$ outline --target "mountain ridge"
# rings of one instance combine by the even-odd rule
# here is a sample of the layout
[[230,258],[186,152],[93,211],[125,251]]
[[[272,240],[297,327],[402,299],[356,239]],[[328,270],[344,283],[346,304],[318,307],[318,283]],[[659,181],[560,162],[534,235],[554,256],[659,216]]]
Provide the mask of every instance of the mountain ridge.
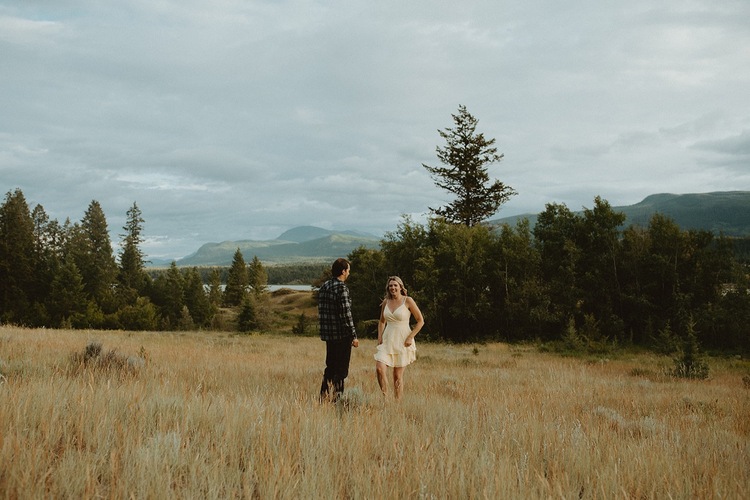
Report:
[[177,266],[230,266],[238,248],[246,262],[256,257],[266,264],[276,264],[304,262],[327,262],[341,256],[345,256],[360,246],[374,249],[379,247],[380,237],[354,230],[334,231],[312,226],[299,226],[286,231],[274,240],[241,240],[237,241],[227,240],[219,243],[211,242],[203,244],[196,252],[176,261]]
[[[720,192],[677,194],[667,193],[651,194],[636,204],[624,206],[612,206],[613,211],[625,213],[626,219],[623,226],[636,225],[646,227],[654,214],[659,213],[669,217],[683,230],[706,230],[732,237],[750,237],[750,191],[722,191]],[[495,226],[505,224],[513,225],[523,218],[528,218],[531,226],[535,224],[538,214],[521,214],[513,216],[489,220],[487,223]],[[574,213],[581,214],[584,210],[574,211]]]
[[[194,253],[175,261],[178,266],[229,266],[237,249],[241,251],[247,262],[256,256],[265,264],[287,264],[305,262],[329,262],[338,257],[347,255],[360,246],[375,249],[379,248],[382,237],[355,230],[329,230],[314,226],[299,226],[288,230],[274,240],[246,240],[205,243]],[[626,214],[624,227],[634,224],[646,227],[654,213],[660,213],[672,219],[682,230],[701,229],[732,237],[750,237],[750,191],[726,191],[722,192],[678,194],[662,193],[649,195],[636,204],[625,206],[614,206],[612,210]],[[532,228],[539,214],[522,214],[486,221],[489,225],[498,226],[504,224],[514,225],[523,218],[528,218]],[[168,266],[170,262],[151,262],[152,267]],[[580,215],[583,210],[573,212]]]

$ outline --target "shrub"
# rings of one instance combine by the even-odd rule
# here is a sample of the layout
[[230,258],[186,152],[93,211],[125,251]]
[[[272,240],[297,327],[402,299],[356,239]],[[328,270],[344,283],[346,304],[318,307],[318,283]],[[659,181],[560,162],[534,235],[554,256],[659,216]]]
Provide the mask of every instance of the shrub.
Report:
[[137,371],[145,365],[145,359],[138,356],[128,356],[117,353],[116,350],[103,351],[101,343],[91,341],[82,352],[75,352],[70,356],[71,372],[76,374],[84,370],[89,370],[105,372],[113,372],[125,374],[131,374]]
[[305,313],[304,312],[299,315],[298,320],[296,324],[292,326],[292,333],[296,335],[305,335],[310,326],[309,321]]
[[652,337],[653,348],[655,352],[664,355],[672,355],[678,352],[680,341],[676,334],[672,331],[670,322],[667,320],[665,327],[659,330],[657,334]]
[[249,332],[258,328],[258,316],[254,301],[250,297],[245,297],[238,315],[238,330],[241,332]]
[[686,337],[679,352],[677,357],[673,358],[675,367],[673,373],[675,376],[683,378],[702,379],[708,378],[709,369],[708,364],[702,351],[701,351],[695,330],[692,318],[688,323]]
[[117,314],[119,323],[122,328],[128,330],[141,330],[148,331],[158,329],[159,323],[159,317],[156,307],[151,303],[149,299],[144,297],[139,297],[136,301],[134,305],[127,306],[119,310]]
[[578,352],[583,350],[586,344],[585,340],[578,332],[575,325],[575,321],[573,317],[568,320],[568,325],[562,337],[562,340],[565,348],[569,350]]

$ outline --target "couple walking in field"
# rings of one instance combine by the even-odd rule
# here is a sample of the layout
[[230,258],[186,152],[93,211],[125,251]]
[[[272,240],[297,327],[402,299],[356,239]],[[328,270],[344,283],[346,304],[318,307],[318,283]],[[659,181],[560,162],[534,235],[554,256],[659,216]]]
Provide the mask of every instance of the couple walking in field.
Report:
[[[326,341],[326,365],[320,391],[321,400],[337,400],[344,391],[344,381],[348,375],[352,347],[358,347],[359,343],[351,311],[351,299],[348,288],[345,283],[351,270],[349,261],[340,257],[332,264],[331,273],[332,277],[320,287],[318,297],[318,311],[321,340]],[[386,283],[386,293],[380,307],[380,318],[378,324],[378,343],[375,355],[377,380],[383,395],[387,395],[388,389],[387,371],[390,367],[393,372],[393,387],[395,399],[400,399],[403,393],[403,378],[405,367],[416,360],[416,348],[414,338],[424,324],[424,319],[415,301],[409,297],[401,279],[396,276],[390,276]],[[414,326],[409,325],[411,316],[416,320]]]

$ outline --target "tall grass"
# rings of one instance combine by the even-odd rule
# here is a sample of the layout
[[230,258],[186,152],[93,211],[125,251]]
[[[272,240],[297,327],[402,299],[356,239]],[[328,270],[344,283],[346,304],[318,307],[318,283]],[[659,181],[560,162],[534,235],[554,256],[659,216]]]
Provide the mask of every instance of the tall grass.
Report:
[[[400,403],[381,396],[374,377],[374,341],[365,340],[354,352],[344,400],[337,405],[319,404],[316,397],[323,369],[324,344],[315,338],[244,336],[214,333],[151,333],[30,330],[0,327],[0,495],[5,498],[693,498],[750,498],[750,390],[743,379],[750,371],[747,362],[714,360],[709,380],[686,380],[669,377],[670,360],[646,355],[597,361],[558,357],[503,345],[458,346],[419,344],[419,361],[405,370],[405,397]],[[81,354],[92,342],[119,359],[139,358],[141,363],[82,363]]]

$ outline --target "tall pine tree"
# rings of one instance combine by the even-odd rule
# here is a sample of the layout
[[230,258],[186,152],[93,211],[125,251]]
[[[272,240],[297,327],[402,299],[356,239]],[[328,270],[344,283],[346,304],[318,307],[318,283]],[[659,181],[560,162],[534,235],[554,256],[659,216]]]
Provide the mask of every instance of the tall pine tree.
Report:
[[224,293],[224,305],[229,306],[238,306],[242,304],[247,294],[249,283],[249,273],[243,255],[238,247],[233,258],[232,264],[228,272],[226,287]]
[[267,290],[268,278],[267,272],[258,257],[254,256],[249,266],[248,273],[249,285],[256,298],[260,298]]
[[105,312],[111,312],[114,286],[116,282],[117,266],[114,256],[105,215],[98,201],[92,200],[80,224],[73,227],[73,233],[70,243],[71,256],[83,279],[84,288],[90,299]]
[[173,260],[169,268],[165,273],[161,273],[154,281],[152,293],[152,298],[153,302],[158,308],[163,320],[165,329],[176,329],[183,314],[183,309],[185,306],[185,281],[183,276],[176,264]]
[[198,327],[208,326],[213,315],[211,304],[201,276],[196,266],[186,271],[184,275],[184,292],[185,302],[193,321]]
[[17,188],[13,193],[7,192],[4,204],[0,208],[0,321],[26,323],[30,315],[32,290],[34,283],[34,226],[27,202],[21,190]]
[[497,180],[490,184],[488,165],[499,162],[503,157],[494,146],[495,139],[486,139],[482,133],[475,133],[478,121],[467,110],[465,106],[460,104],[458,114],[452,115],[455,127],[437,131],[446,142],[446,146],[436,148],[438,158],[444,166],[434,167],[423,164],[424,168],[431,174],[436,185],[455,196],[453,201],[441,208],[430,208],[431,212],[449,222],[473,226],[496,213],[500,206],[516,193],[512,188]]
[[143,241],[141,235],[144,221],[141,211],[135,202],[132,207],[128,210],[126,215],[125,233],[121,235],[121,249],[119,263],[118,281],[121,288],[121,294],[125,299],[126,303],[133,304],[138,296],[144,293],[149,278],[145,271],[144,256],[139,246]]

